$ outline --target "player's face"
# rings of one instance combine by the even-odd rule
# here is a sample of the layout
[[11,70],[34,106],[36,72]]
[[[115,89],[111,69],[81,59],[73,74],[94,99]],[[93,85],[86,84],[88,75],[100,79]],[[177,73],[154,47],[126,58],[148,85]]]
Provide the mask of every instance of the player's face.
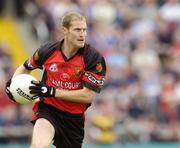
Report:
[[69,44],[75,48],[80,48],[84,47],[85,42],[87,33],[87,25],[85,20],[76,20],[74,21],[73,22],[72,20],[71,25],[69,29],[67,29],[66,37],[68,41]]

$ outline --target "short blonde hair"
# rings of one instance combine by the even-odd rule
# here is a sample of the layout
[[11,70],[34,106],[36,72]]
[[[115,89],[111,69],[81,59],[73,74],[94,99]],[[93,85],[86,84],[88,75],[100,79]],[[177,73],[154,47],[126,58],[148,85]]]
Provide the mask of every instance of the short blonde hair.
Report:
[[75,12],[69,12],[67,13],[62,17],[61,24],[62,26],[68,28],[69,29],[71,25],[71,22],[75,20],[81,20],[79,21],[83,20],[86,21],[85,15],[84,17],[82,14]]

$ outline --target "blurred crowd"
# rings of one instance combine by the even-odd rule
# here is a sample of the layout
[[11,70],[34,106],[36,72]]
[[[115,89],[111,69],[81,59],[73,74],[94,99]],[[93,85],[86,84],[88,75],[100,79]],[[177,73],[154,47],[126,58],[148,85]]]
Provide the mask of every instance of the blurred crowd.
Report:
[[30,121],[31,117],[31,107],[29,106],[22,105],[22,106],[10,101],[6,95],[5,90],[5,85],[7,81],[11,78],[14,71],[14,67],[11,53],[8,51],[10,51],[8,46],[9,45],[4,42],[0,42],[0,79],[1,77],[0,86],[0,143],[20,142],[25,142],[29,141],[29,136],[31,133],[31,125],[29,121]]
[[[87,17],[88,29],[88,42],[98,49],[105,57],[107,65],[107,72],[106,83],[104,88],[94,101],[91,108],[87,110],[86,135],[85,142],[90,143],[120,143],[137,142],[142,143],[156,141],[160,142],[165,141],[171,142],[180,141],[180,48],[180,0],[84,0],[25,0],[21,2],[23,7],[16,17],[21,18],[26,18],[30,22],[34,38],[42,43],[48,40],[58,40],[62,37],[58,30],[60,25],[60,18],[65,12],[72,11],[77,11],[82,13]],[[13,124],[27,124],[29,113],[26,107],[20,107],[10,103],[16,110],[16,112],[10,113],[8,111],[0,112],[0,125],[5,126],[4,118],[7,118],[7,122],[10,123],[7,115],[12,116]],[[4,76],[6,81],[7,74],[3,75],[5,73],[12,74],[11,58],[4,48],[0,43],[0,77]],[[0,90],[1,94],[0,99],[0,110],[4,108],[4,104],[5,98],[3,90]],[[0,85],[4,87],[4,82],[1,80]]]

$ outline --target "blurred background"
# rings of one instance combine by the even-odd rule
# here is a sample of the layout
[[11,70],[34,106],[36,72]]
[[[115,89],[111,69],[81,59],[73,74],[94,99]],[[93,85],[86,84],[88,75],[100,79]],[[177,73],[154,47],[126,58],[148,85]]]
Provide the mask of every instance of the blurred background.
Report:
[[[180,148],[180,0],[79,0],[0,0],[0,99],[0,147],[5,148],[25,148],[29,146],[32,127],[30,121],[32,113],[31,109],[31,105],[19,105],[9,101],[4,91],[5,83],[12,75],[15,69],[29,57],[42,44],[50,40],[60,40],[62,36],[59,31],[60,19],[65,12],[72,11],[80,12],[87,16],[88,30],[88,42],[101,52],[106,59],[107,67],[107,75],[105,85],[101,93],[97,95],[96,99],[86,113],[86,134],[84,142],[84,148],[124,148],[139,147],[154,148],[158,147],[169,148]],[[34,74],[40,78],[41,74],[38,72]]]

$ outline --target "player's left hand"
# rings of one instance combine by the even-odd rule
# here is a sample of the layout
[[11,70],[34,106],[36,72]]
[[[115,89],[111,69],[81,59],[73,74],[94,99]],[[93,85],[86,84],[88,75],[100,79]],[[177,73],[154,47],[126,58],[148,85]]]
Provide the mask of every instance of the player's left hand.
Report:
[[42,82],[38,81],[31,81],[31,82],[33,85],[29,87],[30,91],[30,93],[34,95],[34,98],[39,97],[54,97],[55,95],[56,89],[54,87],[48,86]]
[[5,89],[6,93],[9,98],[14,102],[16,102],[11,92],[10,91],[11,79],[10,79],[6,82]]

